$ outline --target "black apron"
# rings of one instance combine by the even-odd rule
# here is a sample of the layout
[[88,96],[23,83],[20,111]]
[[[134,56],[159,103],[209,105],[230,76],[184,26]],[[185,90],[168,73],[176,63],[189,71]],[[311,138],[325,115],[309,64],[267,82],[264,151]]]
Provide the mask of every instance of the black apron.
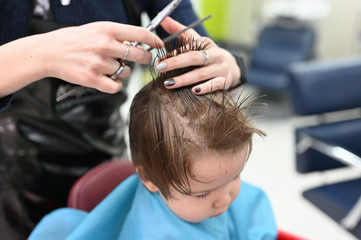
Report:
[[[107,94],[88,88],[57,103],[56,98],[77,86],[55,78],[48,78],[36,82],[16,92],[11,106],[0,114],[0,225],[1,239],[26,239],[28,235],[36,224],[44,215],[57,208],[66,206],[67,198],[70,188],[76,180],[91,168],[114,157],[120,157],[125,152],[126,146],[124,139],[124,121],[120,118],[119,108],[127,97],[124,91],[114,94]],[[28,31],[29,35],[46,32],[68,26],[65,24],[53,21],[50,15],[47,20],[31,16]],[[140,20],[139,8],[135,1],[125,1],[124,3],[131,17],[130,22],[139,26]]]

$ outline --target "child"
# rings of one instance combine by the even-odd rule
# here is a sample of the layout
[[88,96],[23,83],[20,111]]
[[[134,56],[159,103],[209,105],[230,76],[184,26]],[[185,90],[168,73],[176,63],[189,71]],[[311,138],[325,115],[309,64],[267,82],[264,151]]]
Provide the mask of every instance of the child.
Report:
[[[117,188],[90,213],[74,214],[76,210],[64,209],[55,217],[46,219],[33,231],[33,236],[39,236],[40,229],[53,229],[46,222],[61,221],[60,225],[64,226],[71,222],[66,234],[61,233],[69,239],[224,239],[275,239],[277,234],[276,225],[268,199],[260,189],[243,182],[241,191],[241,181],[240,176],[252,149],[252,138],[253,134],[264,135],[264,133],[253,126],[244,110],[246,110],[245,101],[238,105],[224,92],[220,91],[201,96],[194,95],[191,91],[192,86],[168,91],[164,86],[164,81],[185,73],[197,67],[197,66],[160,74],[136,94],[131,107],[129,132],[132,160],[137,172]],[[159,52],[161,58],[167,58],[184,52],[202,50],[206,49],[206,44],[191,40],[184,43],[177,43],[175,52],[172,45],[164,52]]]

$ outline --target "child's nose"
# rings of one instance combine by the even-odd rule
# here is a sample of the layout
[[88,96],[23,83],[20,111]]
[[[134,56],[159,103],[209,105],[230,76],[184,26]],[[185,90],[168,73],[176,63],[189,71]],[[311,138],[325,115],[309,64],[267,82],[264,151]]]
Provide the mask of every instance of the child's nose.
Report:
[[223,194],[218,198],[216,200],[214,203],[214,207],[216,208],[220,208],[229,206],[231,204],[232,200],[232,198],[230,192]]

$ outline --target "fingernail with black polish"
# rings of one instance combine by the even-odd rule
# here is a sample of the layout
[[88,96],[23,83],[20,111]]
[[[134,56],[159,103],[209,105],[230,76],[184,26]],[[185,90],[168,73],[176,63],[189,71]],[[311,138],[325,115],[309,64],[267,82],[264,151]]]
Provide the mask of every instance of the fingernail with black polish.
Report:
[[195,92],[198,93],[202,90],[199,88],[195,88]]
[[173,79],[169,79],[165,81],[164,80],[164,85],[169,87],[170,86],[176,85],[175,84],[175,80]]

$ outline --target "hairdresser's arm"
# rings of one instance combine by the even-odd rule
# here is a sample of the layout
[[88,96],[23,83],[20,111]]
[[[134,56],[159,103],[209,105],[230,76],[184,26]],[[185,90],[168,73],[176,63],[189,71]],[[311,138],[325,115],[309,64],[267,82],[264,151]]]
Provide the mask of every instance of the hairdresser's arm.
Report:
[[[127,48],[123,41],[136,41],[141,42],[153,47],[162,46],[162,41],[154,34],[144,28],[109,22],[96,22],[76,27],[70,27],[61,29],[47,33],[35,35],[19,39],[9,43],[0,46],[0,98],[7,96],[29,84],[45,77],[56,77],[72,83],[94,88],[107,93],[115,93],[121,89],[123,83],[118,79],[115,81],[110,79],[107,75],[111,75],[121,66],[115,59],[124,57]],[[141,48],[131,47],[127,61],[139,62],[145,64],[150,63],[152,57],[150,53]],[[130,68],[126,67],[125,71],[118,77],[121,79],[127,78],[130,72]]]

